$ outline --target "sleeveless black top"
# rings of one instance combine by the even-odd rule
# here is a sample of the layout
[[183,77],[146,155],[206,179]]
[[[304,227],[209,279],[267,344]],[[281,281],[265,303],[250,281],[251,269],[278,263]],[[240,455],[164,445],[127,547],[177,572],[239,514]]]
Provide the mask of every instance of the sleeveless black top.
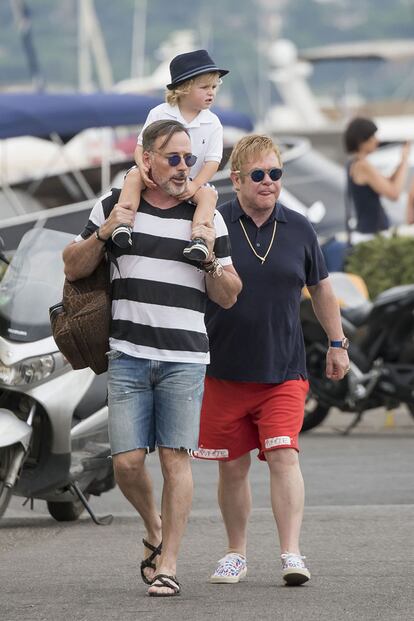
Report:
[[375,191],[367,184],[359,185],[354,182],[350,174],[350,170],[353,160],[347,164],[347,172],[348,194],[352,201],[355,210],[357,221],[356,230],[361,233],[375,233],[385,230],[389,228],[389,222],[388,217],[381,203],[379,194]]

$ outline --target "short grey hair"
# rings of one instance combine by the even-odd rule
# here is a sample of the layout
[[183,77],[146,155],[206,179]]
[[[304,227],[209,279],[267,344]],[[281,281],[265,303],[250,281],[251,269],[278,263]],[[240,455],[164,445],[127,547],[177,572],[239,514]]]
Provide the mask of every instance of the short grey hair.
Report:
[[183,124],[177,121],[171,120],[159,120],[152,123],[145,128],[142,138],[142,143],[143,151],[151,151],[157,138],[164,136],[166,137],[160,148],[163,149],[168,143],[174,134],[184,132],[190,139],[190,134]]

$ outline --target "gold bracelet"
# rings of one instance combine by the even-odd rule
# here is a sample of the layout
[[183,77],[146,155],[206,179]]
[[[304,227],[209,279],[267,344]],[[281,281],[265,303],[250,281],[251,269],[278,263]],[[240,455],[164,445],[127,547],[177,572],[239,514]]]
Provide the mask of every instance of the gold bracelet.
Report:
[[213,261],[204,267],[204,271],[214,279],[217,278],[221,277],[223,273],[223,267],[216,257],[215,259],[214,257],[214,261]]

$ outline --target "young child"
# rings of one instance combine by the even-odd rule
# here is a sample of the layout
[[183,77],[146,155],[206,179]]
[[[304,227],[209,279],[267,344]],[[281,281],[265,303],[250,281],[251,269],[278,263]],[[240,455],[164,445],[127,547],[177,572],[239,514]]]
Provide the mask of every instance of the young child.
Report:
[[[125,178],[119,202],[130,202],[134,211],[138,210],[141,192],[147,187],[154,187],[154,183],[148,175],[148,171],[142,161],[142,131],[152,122],[163,119],[173,119],[181,122],[191,134],[192,152],[198,159],[191,169],[191,179],[188,184],[186,192],[178,197],[184,201],[193,197],[201,186],[209,181],[218,169],[222,157],[223,143],[223,129],[218,117],[209,110],[214,101],[221,78],[229,72],[217,67],[205,49],[177,55],[170,63],[171,83],[167,85],[166,102],[152,109],[149,113],[138,139],[135,154],[137,167],[130,170]],[[212,223],[215,209],[215,202],[204,198],[199,201],[194,214],[193,225]],[[209,254],[204,239],[194,237],[183,252],[184,256],[192,260],[206,260]],[[112,233],[112,239],[119,247],[127,247],[132,244],[131,229],[127,226],[121,225]]]

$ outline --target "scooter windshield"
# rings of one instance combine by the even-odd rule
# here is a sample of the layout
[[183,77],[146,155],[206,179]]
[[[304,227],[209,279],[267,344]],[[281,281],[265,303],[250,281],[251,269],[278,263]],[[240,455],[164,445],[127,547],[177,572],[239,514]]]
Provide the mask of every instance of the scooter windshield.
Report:
[[47,229],[31,229],[24,235],[14,255],[0,284],[0,335],[12,341],[30,342],[51,336],[51,329],[49,319],[49,307],[61,300],[64,280],[64,273],[62,255],[63,248],[75,237],[71,234]]

